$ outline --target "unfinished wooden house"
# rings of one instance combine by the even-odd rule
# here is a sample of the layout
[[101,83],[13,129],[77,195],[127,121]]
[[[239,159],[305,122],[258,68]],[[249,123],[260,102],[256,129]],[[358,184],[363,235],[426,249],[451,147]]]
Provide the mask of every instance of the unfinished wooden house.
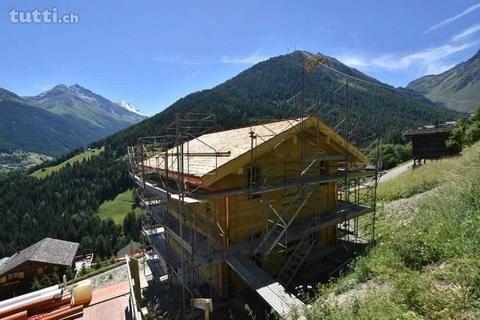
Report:
[[374,196],[376,181],[376,169],[369,167],[370,159],[315,116],[271,122],[225,131],[203,134],[211,123],[210,116],[186,115],[178,116],[174,136],[141,138],[139,145],[129,149],[133,180],[137,183],[152,219],[163,227],[164,233],[149,233],[153,249],[165,263],[170,281],[181,285],[184,312],[182,317],[190,317],[188,299],[194,297],[212,298],[214,309],[222,307],[247,292],[256,292],[272,310],[282,317],[293,309],[304,304],[288,291],[302,268],[312,275],[327,257],[347,247],[346,242],[359,243],[374,225],[369,218],[364,223],[359,223],[359,217],[375,211]]

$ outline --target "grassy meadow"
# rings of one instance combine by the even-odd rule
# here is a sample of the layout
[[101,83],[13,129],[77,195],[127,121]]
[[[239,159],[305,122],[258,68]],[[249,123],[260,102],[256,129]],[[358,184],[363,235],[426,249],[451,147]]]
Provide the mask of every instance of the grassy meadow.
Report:
[[[122,225],[124,217],[126,216],[128,212],[132,211],[132,205],[134,204],[134,200],[133,189],[128,190],[119,194],[112,200],[103,202],[99,208],[97,214],[103,219],[111,218],[117,225]],[[137,208],[136,211],[141,210]]]
[[410,197],[416,194],[430,190],[451,179],[451,172],[462,164],[468,166],[472,156],[480,152],[479,144],[467,148],[462,152],[462,156],[433,161],[427,163],[416,168],[403,173],[394,179],[379,184],[377,191],[377,196],[380,201],[390,201]]
[[[480,142],[464,151],[462,156],[433,163],[406,173],[396,179],[387,182],[379,187],[379,198],[383,201],[404,198],[436,187],[440,187],[419,200],[419,205],[409,222],[403,224],[393,232],[383,232],[371,249],[352,263],[346,274],[319,288],[315,298],[303,312],[308,319],[480,319]],[[378,220],[379,228],[385,231],[398,221],[393,211],[383,219]]]
[[72,165],[79,162],[90,159],[91,157],[96,156],[102,152],[103,152],[103,146],[101,149],[97,149],[87,150],[74,156],[63,162],[57,165],[52,166],[43,168],[31,173],[31,176],[38,178],[43,178],[49,175],[54,172],[57,172],[68,164]]

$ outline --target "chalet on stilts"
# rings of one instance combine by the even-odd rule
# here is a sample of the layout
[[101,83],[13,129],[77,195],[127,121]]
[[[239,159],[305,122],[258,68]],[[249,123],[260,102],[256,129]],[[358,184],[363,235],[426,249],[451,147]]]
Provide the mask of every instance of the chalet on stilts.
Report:
[[422,161],[438,159],[455,155],[459,153],[459,150],[447,147],[447,141],[454,127],[454,123],[448,123],[446,124],[442,124],[431,126],[427,126],[420,128],[407,131],[403,136],[412,141],[412,155],[414,162],[414,166],[421,164]]

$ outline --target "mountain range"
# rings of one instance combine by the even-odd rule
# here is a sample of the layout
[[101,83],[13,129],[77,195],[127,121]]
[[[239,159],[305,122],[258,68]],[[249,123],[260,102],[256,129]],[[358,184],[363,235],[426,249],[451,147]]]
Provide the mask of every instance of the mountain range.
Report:
[[114,133],[146,118],[147,117],[122,105],[113,102],[76,84],[71,86],[59,85],[36,96],[28,97],[21,97],[12,92],[0,88],[0,111],[2,115],[0,119],[0,152],[10,152],[14,150],[21,150],[56,156],[85,145]]
[[122,100],[117,103],[117,104],[122,107],[129,111],[142,116],[145,116],[136,106],[125,100]]
[[424,124],[457,119],[461,114],[437,105],[421,94],[408,88],[394,88],[343,64],[334,58],[302,51],[296,51],[289,54],[271,58],[251,67],[229,80],[211,89],[199,91],[180,99],[163,111],[148,119],[119,132],[98,143],[112,146],[124,152],[126,144],[134,144],[139,136],[166,134],[165,127],[173,121],[176,113],[195,112],[211,112],[217,115],[217,129],[236,127],[257,121],[298,116],[300,112],[299,92],[302,86],[302,71],[306,57],[324,56],[328,61],[328,67],[319,66],[311,73],[305,74],[305,109],[317,114],[332,126],[336,126],[346,114],[346,79],[350,79],[348,87],[349,118],[356,127],[357,139],[371,133],[381,136],[386,134],[400,139],[402,130]]
[[480,49],[473,57],[440,74],[434,75],[428,75],[418,79],[408,84],[407,88],[414,90],[424,95],[434,102],[441,104],[450,109],[465,112],[474,112],[480,105]]
[[107,144],[124,153],[126,145],[135,143],[139,136],[164,134],[166,126],[174,120],[176,113],[195,112],[211,112],[217,115],[217,129],[230,128],[265,120],[299,116],[301,107],[300,92],[302,86],[302,71],[306,57],[325,57],[328,62],[327,66],[320,65],[312,72],[304,75],[304,107],[308,112],[317,114],[332,126],[337,126],[346,114],[348,89],[348,116],[355,132],[351,138],[360,144],[362,137],[373,134],[386,137],[386,141],[399,141],[403,130],[425,124],[458,119],[462,114],[453,110],[470,112],[478,103],[480,96],[480,52],[470,59],[441,74],[428,76],[415,80],[405,88],[395,88],[344,64],[332,57],[300,51],[274,57],[250,67],[231,79],[211,89],[195,92],[180,99],[163,111],[148,119],[134,106],[126,101],[115,103],[79,85],[59,85],[36,96],[22,97],[0,88],[0,106],[2,114],[0,121],[0,151],[19,149],[51,155],[57,155],[99,139],[94,145]]

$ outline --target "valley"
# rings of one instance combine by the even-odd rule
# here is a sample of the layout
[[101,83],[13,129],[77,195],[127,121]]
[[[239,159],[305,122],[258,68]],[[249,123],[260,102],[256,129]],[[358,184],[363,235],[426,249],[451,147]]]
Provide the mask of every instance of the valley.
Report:
[[31,168],[53,159],[51,156],[44,155],[39,153],[19,151],[14,151],[7,153],[0,153],[0,173],[6,173],[10,171],[18,170],[22,170]]
[[[210,89],[188,95],[156,115],[90,144],[90,149],[76,151],[56,161],[46,163],[28,176],[7,175],[3,178],[5,187],[15,184],[0,200],[0,210],[0,214],[18,210],[9,206],[16,199],[29,199],[42,191],[42,197],[36,197],[36,204],[26,200],[29,208],[10,216],[9,221],[14,216],[21,221],[32,215],[36,217],[33,223],[39,228],[35,235],[28,232],[21,238],[10,233],[2,243],[1,252],[8,255],[12,249],[20,244],[24,246],[52,229],[41,226],[41,221],[45,221],[49,208],[66,219],[82,220],[86,223],[98,223],[98,219],[115,234],[114,238],[102,239],[102,232],[96,227],[97,233],[81,228],[76,231],[58,228],[54,233],[80,242],[83,249],[105,246],[99,251],[107,256],[125,241],[115,225],[121,226],[123,217],[130,211],[134,202],[131,195],[132,181],[127,177],[126,146],[134,144],[141,135],[159,135],[167,133],[166,128],[174,119],[175,114],[181,112],[216,112],[216,130],[238,127],[255,121],[295,116],[299,111],[299,101],[287,101],[301,88],[300,73],[305,58],[316,54],[300,51],[296,51],[290,54],[271,58],[248,69],[222,84]],[[329,68],[319,67],[305,79],[305,100],[311,111],[321,115],[328,124],[335,126],[341,119],[345,94],[332,94],[333,90],[342,85],[343,74],[362,80],[350,87],[351,110],[358,132],[364,132],[353,138],[361,145],[365,132],[388,136],[391,141],[401,141],[401,131],[423,124],[453,120],[463,115],[436,105],[413,91],[395,89],[343,64],[328,56]],[[77,121],[87,121],[89,126],[98,126],[106,117],[91,116],[111,107],[113,103],[77,85],[69,86],[60,85],[35,97],[23,98],[4,90],[0,103],[9,106],[15,104],[52,117],[64,117],[68,110]],[[116,114],[115,119],[141,120],[138,110],[130,107]],[[58,196],[58,192],[63,195],[62,205],[54,204],[46,200]],[[54,155],[60,150],[50,144],[48,153]],[[64,131],[61,138],[47,138],[57,143],[66,137]],[[94,137],[72,143],[70,149]],[[18,141],[7,136],[6,141]],[[60,190],[56,186],[70,186]],[[26,128],[33,128],[30,121]],[[21,191],[31,189],[27,194]],[[379,86],[369,86],[369,82]],[[31,143],[31,138],[23,141]],[[17,230],[18,225],[10,230]]]
[[74,155],[63,161],[58,164],[53,165],[48,167],[48,164],[44,164],[42,168],[35,171],[29,175],[38,178],[44,178],[51,174],[60,170],[66,166],[71,166],[77,163],[81,162],[86,161],[100,154],[104,151],[104,148],[94,149],[89,149],[80,153]]
[[[11,153],[18,150],[42,154],[51,157],[58,157],[79,148],[85,147],[90,143],[116,132],[142,120],[147,117],[117,104],[78,85],[69,86],[60,85],[39,95],[31,97],[21,97],[10,91],[0,88],[0,111],[3,115],[0,119],[0,152]],[[26,169],[29,165],[22,166],[11,163],[4,164],[20,169]],[[8,166],[3,166],[5,171]]]
[[[9,256],[46,236],[79,242],[79,254],[93,253],[98,261],[109,261],[121,249],[132,242],[144,241],[142,232],[147,211],[140,203],[140,196],[129,174],[130,166],[126,147],[136,145],[140,137],[170,134],[169,127],[180,113],[214,113],[216,132],[284,119],[294,119],[306,108],[309,115],[318,116],[332,130],[320,137],[346,136],[361,150],[381,141],[379,149],[384,170],[392,170],[388,179],[381,180],[375,195],[377,202],[376,238],[361,254],[341,267],[335,277],[306,292],[308,307],[294,309],[309,319],[369,319],[417,317],[428,319],[453,318],[461,313],[472,319],[479,315],[477,305],[478,260],[476,256],[478,220],[477,201],[470,195],[478,193],[480,122],[480,113],[469,118],[466,108],[452,108],[414,84],[406,88],[395,88],[344,64],[335,58],[303,51],[294,51],[256,64],[215,87],[189,94],[155,115],[148,118],[127,101],[115,103],[78,85],[59,85],[37,96],[21,97],[6,90],[0,91],[0,106],[7,116],[0,120],[0,161],[3,169],[0,175],[0,244],[0,257]],[[430,162],[412,170],[408,164],[412,156],[412,146],[402,135],[409,129],[453,121],[458,121],[451,140],[463,149],[461,156]],[[325,59],[328,63],[317,66],[312,73],[302,73],[307,59]],[[331,146],[330,138],[325,138],[323,148],[332,148],[332,158],[338,158],[337,150],[350,143]],[[369,161],[378,161],[376,149],[363,157]],[[352,129],[341,125],[348,115]],[[234,174],[248,175],[243,167]],[[360,216],[360,228],[368,223]],[[338,172],[343,169],[335,159]],[[455,207],[464,209],[460,214]]]

